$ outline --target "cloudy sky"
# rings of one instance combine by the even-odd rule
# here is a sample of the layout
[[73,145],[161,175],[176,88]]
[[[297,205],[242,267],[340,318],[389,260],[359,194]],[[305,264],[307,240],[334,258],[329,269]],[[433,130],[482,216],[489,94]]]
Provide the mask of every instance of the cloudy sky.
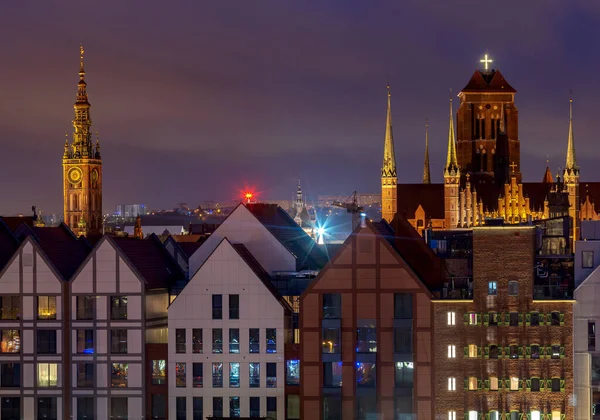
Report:
[[255,187],[262,199],[290,199],[299,177],[310,198],[322,194],[349,194],[354,190],[378,193],[384,131],[387,79],[392,85],[394,131],[400,182],[419,182],[422,174],[425,117],[429,117],[432,178],[441,182],[447,130],[447,99],[449,87],[458,93],[478,66],[481,55],[487,51],[512,86],[518,90],[522,168],[526,180],[535,181],[542,179],[547,154],[554,173],[563,164],[567,138],[569,89],[573,89],[576,145],[583,180],[600,180],[598,139],[600,94],[600,2],[546,0],[542,9],[537,2],[351,0],[163,1],[153,0],[85,2],[48,0],[3,3],[0,15],[0,169],[1,213],[27,212],[33,203],[48,213],[62,211],[61,161],[65,131],[71,132],[78,66],[79,42],[85,45],[87,77],[94,128],[99,130],[104,164],[104,210],[113,210],[115,203],[145,203],[155,208],[170,208],[182,201],[194,205],[204,200],[231,200],[247,185]]

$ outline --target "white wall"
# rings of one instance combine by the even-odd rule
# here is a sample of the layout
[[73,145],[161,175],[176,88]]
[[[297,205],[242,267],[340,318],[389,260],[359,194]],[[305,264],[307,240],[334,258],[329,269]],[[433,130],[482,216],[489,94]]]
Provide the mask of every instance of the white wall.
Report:
[[244,205],[239,205],[189,259],[190,277],[192,277],[223,238],[227,237],[230,242],[244,244],[266,271],[270,273],[274,271],[296,271],[296,261],[294,256],[268,231]]
[[[284,308],[257,277],[227,240],[223,240],[215,251],[195,275],[169,308],[169,355],[168,364],[169,386],[169,418],[175,418],[176,408],[176,396],[187,396],[187,414],[191,418],[193,397],[203,396],[203,408],[205,417],[212,414],[212,397],[223,397],[224,416],[229,417],[229,396],[240,396],[241,417],[249,417],[249,396],[261,397],[261,415],[266,417],[266,397],[277,397],[278,420],[283,420],[285,411],[284,388],[285,384],[284,337]],[[203,328],[203,354],[191,354],[191,332],[193,328]],[[229,320],[228,294],[240,294],[240,320]],[[249,388],[249,362],[260,362],[261,388]],[[273,354],[266,354],[265,328],[277,328],[277,352]],[[212,320],[212,294],[223,294],[223,320]],[[223,328],[223,354],[212,354],[212,328]],[[240,328],[240,354],[229,354],[229,328]],[[212,362],[223,362],[223,388],[212,388]],[[229,362],[240,362],[240,388],[229,388]],[[277,362],[277,388],[266,388],[266,362]],[[192,388],[192,366],[194,362],[203,362],[203,388]],[[260,353],[249,353],[249,328],[260,328]],[[175,352],[175,333],[178,328],[186,328],[186,354],[180,354]],[[177,362],[186,362],[186,388],[177,388],[175,378],[175,366]]]
[[[575,287],[579,286],[594,270],[594,269],[600,265],[600,240],[589,240],[587,241],[577,241],[575,247],[574,263],[575,279]],[[594,268],[582,268],[582,251],[593,251],[594,262],[593,262]]]

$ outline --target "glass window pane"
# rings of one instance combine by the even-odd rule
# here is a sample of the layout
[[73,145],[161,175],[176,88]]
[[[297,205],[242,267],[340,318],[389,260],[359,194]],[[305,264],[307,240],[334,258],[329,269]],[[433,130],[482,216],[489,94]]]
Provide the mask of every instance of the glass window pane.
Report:
[[257,328],[252,328],[250,329],[249,330],[249,352],[252,353],[259,353],[260,351],[260,336],[259,329]]
[[256,388],[260,387],[260,363],[249,363],[249,387],[252,388]]
[[286,385],[299,385],[300,367],[300,360],[286,360]]
[[337,319],[341,318],[341,294],[322,294],[323,302],[323,318]]
[[240,363],[236,362],[232,362],[234,363],[229,363],[229,387],[232,388],[239,388],[240,386]]
[[356,362],[356,375],[357,387],[376,387],[376,363],[368,363]]

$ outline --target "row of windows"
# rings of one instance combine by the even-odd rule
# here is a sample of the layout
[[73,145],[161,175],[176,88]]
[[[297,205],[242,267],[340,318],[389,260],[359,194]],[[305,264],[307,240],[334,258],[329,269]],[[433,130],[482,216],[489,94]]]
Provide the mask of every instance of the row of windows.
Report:
[[[367,327],[358,327],[356,331],[356,345],[355,349],[356,353],[377,353],[377,335],[375,326],[369,326]],[[341,351],[341,328],[322,327],[322,353],[329,354],[339,354]],[[412,327],[394,327],[394,352],[404,354],[412,353]]]
[[[359,388],[372,388],[376,387],[376,363],[366,363],[356,362],[356,386]],[[323,387],[328,388],[338,388],[342,387],[343,377],[342,362],[327,362],[323,364]],[[414,382],[414,366],[412,362],[396,362],[394,367],[395,385],[396,388],[413,388]]]
[[[57,350],[56,330],[36,330],[36,354],[56,354]],[[20,353],[22,345],[21,336],[21,330],[0,330],[1,341],[0,342],[0,353]]]
[[[22,368],[20,363],[2,363],[0,366],[0,388],[8,388],[21,387],[22,379],[21,374]],[[47,387],[58,387],[58,376],[59,364],[55,363],[37,363],[36,386],[44,388]]]
[[[249,353],[260,353],[260,330],[257,328],[249,328],[248,335]],[[228,330],[229,346],[229,353],[236,354],[240,354],[240,329],[234,328]],[[277,332],[275,328],[266,328],[265,334],[266,353],[277,353]],[[212,330],[212,353],[218,354],[223,353],[223,329],[216,328]],[[176,353],[185,353],[189,350],[187,349],[186,329],[176,329],[175,340],[175,347]],[[192,345],[191,347],[192,353],[203,354],[203,346],[202,329],[192,329]]]
[[545,325],[552,326],[564,326],[565,314],[556,311],[545,314],[539,312],[521,313],[517,312],[501,313],[493,312],[482,314],[472,312],[464,314],[464,324],[475,326],[481,325],[490,326],[522,326],[524,322],[528,326],[541,326]]
[[[58,420],[57,415],[57,397],[41,397],[36,399],[37,410],[37,420]],[[21,399],[18,397],[4,397],[0,399],[0,418],[5,419],[22,419],[21,404]],[[91,401],[93,407],[93,398],[87,398],[85,399]],[[91,420],[94,420],[93,414],[92,417],[87,417]],[[80,416],[78,410],[78,418],[86,418]]]
[[[538,359],[542,358],[559,359],[565,358],[566,352],[565,347],[560,345],[544,346],[537,345],[525,346],[512,345],[503,347],[495,345],[485,346],[478,346],[473,344],[464,347],[464,352],[463,354],[465,358],[482,358],[497,359],[501,358],[516,359],[522,358],[531,359]],[[448,358],[456,358],[456,345],[448,345]]]
[[[342,296],[339,292],[334,294],[322,294],[322,318],[327,319],[340,319],[342,314]],[[394,319],[413,319],[413,296],[409,293],[394,293]]]
[[[368,393],[364,395],[356,395],[353,399],[355,402],[355,420],[367,420],[381,417],[380,410],[378,410],[378,396],[374,393]],[[322,418],[329,420],[344,420],[347,416],[342,416],[342,401],[341,396],[323,395],[322,400]],[[394,396],[394,411],[395,413],[394,420],[412,420],[417,418],[413,411],[413,404],[412,397]]]
[[[542,379],[535,377],[527,379],[520,379],[517,377],[512,377],[504,379],[493,377],[484,380],[474,377],[470,377],[464,380],[464,389],[471,391],[483,390],[488,391],[498,391],[502,389],[508,391],[521,391],[524,389],[533,392],[547,391],[556,392],[563,392],[565,389],[565,380],[560,378]],[[448,391],[456,391],[456,377],[448,377]]]
[[[0,298],[0,320],[20,320],[22,309],[22,297],[18,295],[2,295]],[[56,320],[56,296],[37,296],[37,320]],[[94,317],[94,311],[96,298],[93,296],[76,296],[76,320],[92,320]],[[110,316],[112,320],[127,320],[127,296],[110,296]]]
[[[219,294],[212,294],[212,319],[219,320],[223,319],[223,295]],[[239,319],[240,312],[239,305],[239,294],[228,294],[229,319]]]
[[[224,381],[223,362],[216,362],[212,364],[212,388],[223,388]],[[175,363],[175,387],[187,387],[187,363]],[[229,388],[240,388],[240,362],[231,362],[229,365]],[[192,363],[192,387],[201,389],[204,385],[203,376],[203,363]],[[257,362],[249,364],[249,388],[260,388],[260,363]],[[266,388],[277,388],[277,363],[266,363]]]
[[[465,413],[465,420],[480,420],[484,414],[486,419],[493,420],[499,420],[502,418],[500,412],[496,410],[489,411],[488,413],[471,410]],[[547,419],[552,420],[565,420],[565,415],[558,410],[552,410]],[[524,418],[523,413],[516,411],[512,411],[504,417],[508,420],[521,420]],[[542,420],[542,413],[538,410],[531,410],[526,417],[529,420]],[[457,416],[456,411],[448,411],[448,420],[457,420]]]
[[[224,410],[224,397],[213,397],[212,402],[213,410],[212,417],[223,417],[236,418],[240,417],[240,396],[233,396],[228,398],[229,411]],[[186,397],[176,397],[176,420],[188,420],[187,413],[187,404]],[[193,420],[204,420],[203,407],[203,397],[193,397],[192,412],[192,416]],[[261,397],[248,397],[250,410],[249,417],[257,418],[261,417]],[[266,397],[267,418],[273,419],[277,418],[277,397]],[[153,397],[153,418],[160,418],[164,416],[164,413],[154,412],[154,395]]]
[[[518,281],[509,281],[508,284],[508,296],[518,296],[519,292],[519,285]],[[488,295],[493,296],[497,295],[498,290],[497,288],[498,284],[497,281],[490,281],[488,284]]]

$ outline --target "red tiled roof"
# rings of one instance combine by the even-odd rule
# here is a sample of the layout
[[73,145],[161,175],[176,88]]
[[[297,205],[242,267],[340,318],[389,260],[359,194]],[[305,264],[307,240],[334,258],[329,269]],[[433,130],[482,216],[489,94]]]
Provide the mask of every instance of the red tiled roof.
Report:
[[499,70],[493,70],[490,72],[481,72],[480,70],[476,70],[467,84],[462,90],[461,92],[475,92],[479,91],[486,92],[504,92],[515,93],[516,91],[506,80]]

